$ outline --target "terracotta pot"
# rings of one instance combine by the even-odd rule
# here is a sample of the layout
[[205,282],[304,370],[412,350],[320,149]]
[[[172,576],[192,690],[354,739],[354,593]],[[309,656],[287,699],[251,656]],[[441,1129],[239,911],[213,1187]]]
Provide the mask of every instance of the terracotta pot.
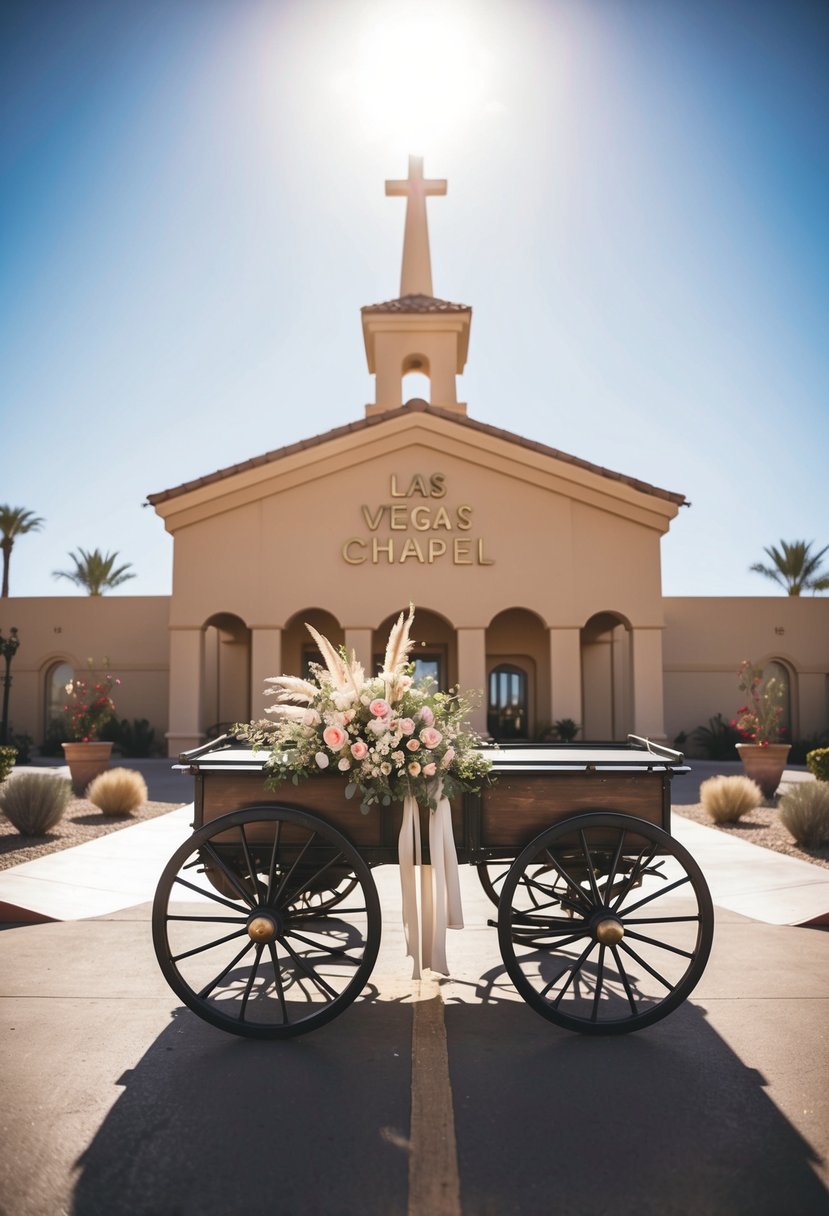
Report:
[[736,747],[744,768],[746,775],[758,784],[767,800],[773,799],[783,774],[790,749],[790,744],[777,743],[768,745],[752,744],[737,744]]
[[111,742],[95,741],[93,742],[71,742],[62,744],[65,759],[70,771],[74,793],[82,797],[93,778],[108,769],[113,745]]

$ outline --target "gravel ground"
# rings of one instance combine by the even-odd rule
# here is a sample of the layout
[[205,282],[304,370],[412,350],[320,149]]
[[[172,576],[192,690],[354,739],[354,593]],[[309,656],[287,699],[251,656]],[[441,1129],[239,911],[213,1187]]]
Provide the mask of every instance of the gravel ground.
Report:
[[2,813],[0,813],[0,870],[30,861],[157,816],[175,809],[184,803],[148,802],[128,816],[106,816],[90,802],[76,797],[70,801],[63,819],[47,836],[23,836],[15,829]]
[[778,811],[771,807],[760,807],[733,824],[715,824],[700,805],[672,805],[672,813],[682,815],[704,825],[729,834],[736,838],[829,869],[829,845],[807,850],[798,846],[780,821]]

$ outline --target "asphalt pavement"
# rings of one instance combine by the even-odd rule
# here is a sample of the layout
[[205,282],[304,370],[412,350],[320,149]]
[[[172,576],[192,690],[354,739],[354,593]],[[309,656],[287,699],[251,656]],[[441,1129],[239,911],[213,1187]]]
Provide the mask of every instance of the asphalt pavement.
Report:
[[[829,1195],[829,931],[769,921],[798,884],[823,908],[827,871],[807,864],[785,883],[763,879],[766,849],[733,858],[725,835],[692,823],[688,847],[697,855],[714,893],[716,926],[711,959],[693,995],[665,1020],[634,1034],[607,1038],[576,1035],[550,1024],[523,1003],[504,972],[489,905],[470,866],[460,868],[466,928],[449,934],[450,977],[411,981],[403,944],[397,867],[376,868],[384,921],[380,955],[366,990],[342,1016],[307,1037],[265,1043],[227,1036],[191,1014],[168,988],[158,968],[149,933],[150,894],[143,888],[189,830],[188,808],[104,837],[115,851],[104,858],[88,845],[64,853],[91,891],[117,886],[111,873],[141,872],[131,889],[122,877],[119,906],[87,918],[8,926],[0,934],[2,1098],[0,1105],[0,1210],[4,1216],[208,1216],[241,1213],[266,1216],[570,1216],[827,1216]],[[765,920],[728,908],[729,888],[742,876]],[[691,821],[673,817],[676,834]]]

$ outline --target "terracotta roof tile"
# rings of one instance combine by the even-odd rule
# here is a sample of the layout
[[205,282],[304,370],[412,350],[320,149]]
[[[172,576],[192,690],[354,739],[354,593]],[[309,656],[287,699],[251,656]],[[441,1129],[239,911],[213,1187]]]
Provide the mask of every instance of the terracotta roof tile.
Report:
[[391,313],[407,314],[471,312],[471,308],[465,305],[442,300],[437,298],[421,294],[409,294],[397,299],[362,307],[360,312],[364,314]]
[[285,457],[311,449],[341,437],[387,423],[400,415],[403,410],[430,414],[453,423],[542,454],[608,479],[627,485],[643,493],[680,505],[687,504],[684,495],[663,489],[573,456],[547,445],[531,440],[508,431],[432,405],[420,399],[413,399],[399,409],[394,409],[335,428],[316,436],[268,452],[169,489],[148,495],[147,503],[154,506],[196,489],[223,481],[241,472],[274,463]]

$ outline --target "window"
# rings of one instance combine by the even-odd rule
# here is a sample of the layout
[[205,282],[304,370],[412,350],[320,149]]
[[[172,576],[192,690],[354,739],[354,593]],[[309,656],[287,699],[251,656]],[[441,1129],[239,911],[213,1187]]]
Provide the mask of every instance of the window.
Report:
[[74,677],[74,669],[68,662],[59,662],[51,667],[47,674],[45,692],[45,718],[46,728],[52,722],[60,718],[67,703],[67,695],[66,686]]
[[[447,691],[446,674],[446,658],[445,649],[431,646],[424,648],[418,647],[417,653],[409,657],[414,663],[414,671],[413,680],[417,682],[426,678],[431,678],[434,682],[433,690]],[[374,654],[374,673],[378,672],[382,669],[383,654]]]
[[512,665],[504,664],[497,667],[490,673],[487,724],[488,733],[496,740],[504,741],[529,738],[528,709],[528,680],[526,671]]

